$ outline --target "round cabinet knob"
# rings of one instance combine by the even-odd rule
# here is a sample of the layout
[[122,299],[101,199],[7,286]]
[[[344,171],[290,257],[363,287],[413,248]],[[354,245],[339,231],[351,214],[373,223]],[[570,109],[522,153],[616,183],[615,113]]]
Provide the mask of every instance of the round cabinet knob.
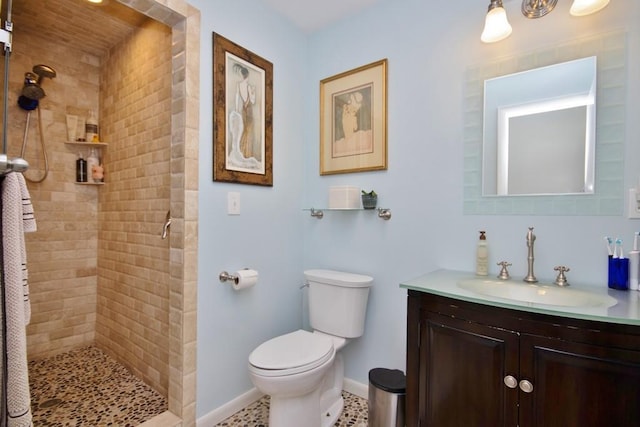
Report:
[[527,393],[531,393],[533,390],[533,385],[530,381],[526,380],[521,380],[519,383],[520,388],[523,392]]
[[517,387],[518,385],[516,378],[510,375],[506,375],[503,380],[505,385],[509,388],[513,389]]

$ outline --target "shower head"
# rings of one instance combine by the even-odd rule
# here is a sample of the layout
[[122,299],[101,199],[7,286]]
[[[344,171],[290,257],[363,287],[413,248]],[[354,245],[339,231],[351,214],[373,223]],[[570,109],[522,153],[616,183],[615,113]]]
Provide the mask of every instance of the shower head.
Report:
[[55,78],[56,76],[56,71],[52,68],[49,66],[42,64],[38,64],[33,67],[32,71],[39,76],[37,84],[38,83],[39,85],[44,77],[51,78]]
[[21,95],[31,100],[37,100],[41,99],[45,97],[45,93],[40,84],[39,83],[38,76],[30,72],[25,73],[24,84]]
[[33,67],[33,73],[29,72],[25,73],[24,85],[22,90],[21,95],[31,100],[40,100],[46,96],[45,92],[42,88],[42,80],[45,78],[52,78],[56,77],[56,71],[52,68],[43,64],[38,64]]

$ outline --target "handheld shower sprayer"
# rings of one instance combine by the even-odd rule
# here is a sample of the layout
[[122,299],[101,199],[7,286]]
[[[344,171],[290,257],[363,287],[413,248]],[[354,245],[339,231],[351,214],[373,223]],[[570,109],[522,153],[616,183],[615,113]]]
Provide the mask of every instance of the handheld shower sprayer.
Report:
[[42,64],[38,64],[33,67],[32,72],[25,73],[24,85],[17,102],[20,108],[27,110],[24,135],[21,154],[22,159],[25,157],[29,128],[31,112],[37,109],[38,115],[38,124],[40,139],[40,143],[44,160],[44,172],[41,178],[37,179],[31,179],[25,175],[25,179],[32,182],[39,183],[43,181],[47,177],[49,170],[49,166],[47,153],[45,145],[42,118],[39,106],[39,100],[46,96],[45,92],[42,88],[42,82],[44,78],[48,78],[52,79],[56,77],[56,72],[52,67]]

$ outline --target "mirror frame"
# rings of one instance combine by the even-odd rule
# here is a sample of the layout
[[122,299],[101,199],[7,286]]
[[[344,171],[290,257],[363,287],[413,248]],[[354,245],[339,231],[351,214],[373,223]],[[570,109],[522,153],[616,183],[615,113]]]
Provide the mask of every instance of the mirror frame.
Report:
[[[622,215],[624,204],[624,156],[626,117],[626,67],[627,37],[626,32],[615,32],[579,40],[575,40],[545,49],[501,59],[489,64],[468,67],[465,78],[464,117],[464,142],[463,213],[469,215]],[[597,63],[595,191],[591,194],[550,195],[482,196],[483,93],[484,80],[582,58],[596,55]]]

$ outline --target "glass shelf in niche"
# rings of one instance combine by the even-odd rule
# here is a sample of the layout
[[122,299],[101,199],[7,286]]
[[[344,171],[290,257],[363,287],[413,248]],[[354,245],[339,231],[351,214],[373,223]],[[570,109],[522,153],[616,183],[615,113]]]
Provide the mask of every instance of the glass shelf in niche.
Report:
[[77,141],[65,141],[65,144],[72,145],[88,147],[94,146],[92,147],[107,147],[109,143],[103,142],[97,142]]
[[105,184],[104,180],[103,182],[80,182],[74,181],[75,184],[80,185],[103,185]]
[[318,219],[322,219],[324,216],[324,212],[341,212],[358,211],[377,212],[378,217],[382,219],[387,220],[391,219],[391,210],[387,208],[376,208],[372,209],[356,208],[347,208],[343,209],[331,208],[305,208],[304,211],[309,211],[311,216]]
[[[100,150],[103,148],[107,148],[108,143],[104,142],[98,142],[76,141],[65,141],[65,144],[71,146],[86,147],[90,148],[92,147]],[[80,185],[91,185],[98,186],[103,185],[106,183],[103,181],[96,182],[92,181],[82,182],[74,181],[75,184]]]

